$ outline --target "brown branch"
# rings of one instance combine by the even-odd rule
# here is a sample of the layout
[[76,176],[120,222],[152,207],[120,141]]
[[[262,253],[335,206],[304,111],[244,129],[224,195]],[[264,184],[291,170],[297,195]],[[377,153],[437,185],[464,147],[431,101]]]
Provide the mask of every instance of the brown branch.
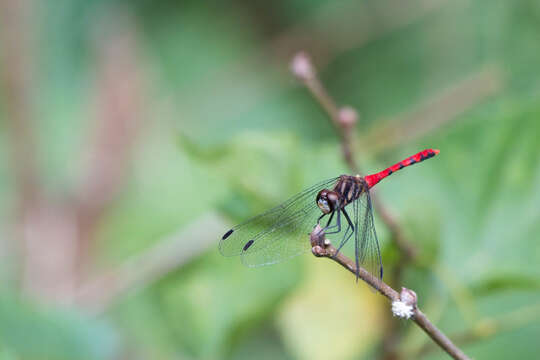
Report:
[[[480,320],[470,328],[456,334],[452,336],[457,344],[467,344],[487,339],[503,332],[511,331],[519,328],[525,325],[536,321],[540,316],[540,303],[529,306],[512,311],[498,318],[486,318]],[[416,351],[412,357],[419,358],[430,353],[437,348],[431,343],[427,343]]]
[[403,289],[401,294],[385,283],[374,276],[362,267],[357,268],[355,262],[344,255],[335,248],[326,237],[320,226],[318,224],[310,235],[310,239],[312,246],[312,251],[315,256],[320,257],[326,257],[336,262],[365,282],[377,291],[389,299],[393,302],[403,302],[412,306],[412,315],[411,319],[438,345],[451,356],[455,359],[469,359],[453,342],[433,324],[429,320],[425,314],[417,307],[417,301],[415,293],[407,289]]

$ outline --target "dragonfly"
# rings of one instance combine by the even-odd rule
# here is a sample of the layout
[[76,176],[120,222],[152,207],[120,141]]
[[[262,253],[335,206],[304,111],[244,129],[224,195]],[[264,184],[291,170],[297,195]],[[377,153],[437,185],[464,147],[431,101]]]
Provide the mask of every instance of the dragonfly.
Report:
[[370,193],[370,189],[382,180],[397,171],[430,158],[438,154],[440,150],[432,149],[425,149],[377,173],[365,176],[357,175],[343,175],[322,181],[301,192],[279,205],[232,228],[223,235],[219,244],[220,253],[225,256],[240,256],[245,265],[252,267],[278,263],[310,250],[312,246],[307,235],[317,224],[325,235],[340,236],[336,255],[350,239],[354,237],[354,247],[357,277],[359,266],[363,266],[374,276],[383,281],[383,268],[379,244],[374,224],[373,209]]

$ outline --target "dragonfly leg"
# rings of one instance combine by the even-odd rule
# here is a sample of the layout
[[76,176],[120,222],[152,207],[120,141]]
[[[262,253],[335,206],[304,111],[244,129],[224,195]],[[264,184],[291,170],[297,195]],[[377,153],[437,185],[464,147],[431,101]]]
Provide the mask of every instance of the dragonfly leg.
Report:
[[332,212],[330,215],[330,216],[327,222],[325,227],[324,228],[324,229],[328,229],[331,222],[334,216],[335,212]]
[[[328,226],[328,224],[331,222],[328,222],[327,226],[322,230],[324,230],[326,234],[332,234],[339,233],[341,230],[341,209],[339,209],[338,208],[337,213],[336,225],[330,226]],[[328,232],[327,230],[331,229],[335,229],[333,228],[337,228],[337,230]]]
[[[341,249],[347,242],[354,233],[355,228],[348,214],[345,209],[343,209],[343,213],[349,225],[341,242],[340,243],[334,256],[338,254]],[[348,233],[350,228],[351,231],[349,235]]]
[[[334,214],[335,213],[332,213],[329,220],[328,221],[326,225],[326,227],[320,229],[318,233],[319,235],[321,232],[325,232],[323,231],[328,228],[328,225],[331,221]],[[328,215],[327,213],[323,213],[317,220],[317,224],[313,227],[315,228],[318,225],[320,225],[320,221],[327,215]]]

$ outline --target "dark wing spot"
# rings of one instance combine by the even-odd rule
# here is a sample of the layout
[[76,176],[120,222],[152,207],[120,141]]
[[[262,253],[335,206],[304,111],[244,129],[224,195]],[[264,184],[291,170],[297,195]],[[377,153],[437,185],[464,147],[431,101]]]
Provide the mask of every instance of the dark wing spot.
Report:
[[383,268],[381,265],[380,270],[380,279],[384,278],[383,277]]
[[227,238],[233,233],[234,229],[231,229],[225,233],[222,237],[222,240],[225,240]]
[[243,250],[244,251],[246,251],[254,242],[253,238],[252,240],[250,240],[244,245]]

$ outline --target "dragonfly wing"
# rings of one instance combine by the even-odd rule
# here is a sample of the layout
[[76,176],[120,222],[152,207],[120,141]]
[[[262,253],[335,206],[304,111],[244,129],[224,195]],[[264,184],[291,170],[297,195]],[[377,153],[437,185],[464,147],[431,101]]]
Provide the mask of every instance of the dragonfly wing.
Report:
[[220,252],[225,256],[231,256],[242,255],[243,262],[249,266],[254,266],[275,263],[286,259],[301,253],[306,249],[309,249],[309,241],[308,234],[316,223],[317,217],[322,214],[318,209],[315,200],[317,193],[324,188],[332,187],[336,183],[337,177],[318,183],[294,196],[280,205],[239,225],[229,230],[222,238],[219,245]]
[[296,212],[282,222],[277,227],[273,227],[270,231],[262,233],[258,236],[250,247],[242,252],[242,262],[249,267],[273,264],[283,261],[308,251],[311,247],[309,235],[316,223],[318,218],[322,215],[313,198],[309,205]]
[[369,191],[366,191],[358,200],[354,202],[355,221],[355,256],[357,264],[362,266],[378,279],[382,280],[383,274],[383,269],[381,255],[373,218],[373,210]]

